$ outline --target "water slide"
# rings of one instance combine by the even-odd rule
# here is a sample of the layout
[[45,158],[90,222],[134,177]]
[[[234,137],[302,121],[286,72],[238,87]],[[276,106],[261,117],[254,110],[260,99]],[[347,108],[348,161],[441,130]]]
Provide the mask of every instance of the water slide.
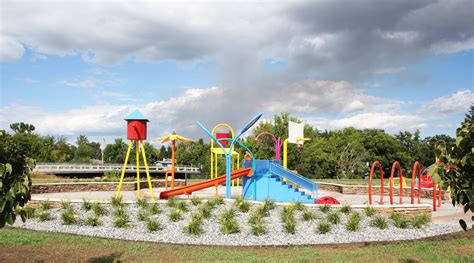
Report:
[[[200,182],[186,186],[177,188],[170,190],[164,191],[160,193],[160,199],[166,199],[173,196],[184,194],[190,194],[195,191],[201,190],[210,187],[214,187],[226,182],[226,175],[223,175],[213,179]],[[249,176],[253,173],[251,168],[243,168],[233,171],[231,174],[231,180],[233,180],[245,176]]]

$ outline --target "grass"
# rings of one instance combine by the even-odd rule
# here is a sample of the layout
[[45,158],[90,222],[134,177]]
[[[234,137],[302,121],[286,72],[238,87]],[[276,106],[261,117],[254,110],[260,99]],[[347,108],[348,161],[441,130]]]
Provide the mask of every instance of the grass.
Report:
[[180,261],[191,262],[199,261],[210,262],[234,261],[243,262],[377,262],[383,261],[388,262],[474,262],[474,257],[472,250],[474,243],[474,231],[457,233],[442,239],[403,241],[386,244],[372,244],[368,246],[360,245],[311,246],[249,247],[242,247],[187,245],[127,241],[67,234],[36,231],[6,227],[0,231],[0,254],[3,260],[9,262],[107,262],[127,262],[131,261],[150,262],[155,261],[176,262]]
[[361,216],[358,212],[354,212],[350,217],[348,221],[345,226],[346,230],[353,232],[354,232],[360,229],[360,226]]
[[71,210],[71,203],[69,201],[65,200],[61,200],[61,208],[65,210]]
[[416,228],[421,228],[426,225],[431,221],[431,218],[429,214],[423,214],[419,215],[416,215],[411,218],[411,225]]
[[78,223],[78,216],[76,211],[75,211],[71,208],[70,208],[62,211],[61,216],[61,221],[63,225],[73,225]]
[[296,202],[291,205],[294,210],[299,211],[304,211],[306,210],[306,206],[301,202]]
[[349,204],[345,204],[341,206],[340,211],[345,214],[347,215],[351,213],[353,209],[352,208]]
[[370,226],[379,228],[380,229],[386,229],[388,226],[388,222],[386,218],[380,215],[376,216],[370,221]]
[[230,234],[236,233],[240,231],[240,228],[237,221],[235,217],[236,214],[234,209],[232,208],[225,210],[219,217],[219,222],[222,233],[227,235]]
[[123,200],[122,196],[115,196],[110,199],[110,202],[113,208],[123,207],[124,206],[123,201]]
[[364,211],[367,217],[371,217],[377,214],[377,210],[374,207],[370,206],[366,206],[364,209]]
[[46,200],[42,202],[41,201],[40,208],[44,211],[46,211],[50,209],[51,207],[51,203],[49,199]]
[[211,217],[212,215],[212,208],[205,203],[206,204],[201,205],[198,209],[198,211],[203,219],[207,219]]
[[250,202],[246,201],[241,197],[239,197],[236,201],[235,205],[238,210],[244,213],[248,213],[250,210],[251,206],[252,206]]
[[322,221],[318,224],[317,229],[317,233],[321,234],[325,234],[331,231],[331,223],[324,221]]
[[303,221],[311,221],[315,219],[316,219],[316,214],[309,210],[304,210],[306,211],[303,211],[302,217]]
[[86,218],[85,223],[86,225],[96,227],[96,226],[100,226],[101,224],[101,223],[98,217],[96,216],[88,216],[90,217]]
[[256,212],[256,210],[254,210],[250,215],[248,222],[251,228],[251,230],[252,234],[258,236],[262,235],[266,233],[266,226],[265,222],[264,217],[261,213]]
[[150,232],[155,232],[163,229],[163,226],[157,220],[151,219],[149,218],[146,222],[147,230]]
[[93,204],[92,202],[91,208],[94,214],[98,217],[103,216],[108,214],[106,208],[105,208],[98,202],[94,202]]
[[90,211],[92,208],[92,203],[89,201],[85,199],[83,199],[83,201],[81,205],[81,208],[85,211]]
[[137,214],[137,219],[142,222],[144,222],[148,220],[149,219],[149,215],[147,211],[141,209]]
[[327,213],[331,210],[331,205],[327,204],[324,205],[319,207],[319,208],[321,212],[326,214]]
[[171,208],[176,208],[178,201],[175,197],[171,197],[167,199],[166,205]]
[[183,201],[180,201],[177,203],[176,208],[182,212],[188,212],[189,210],[189,208],[186,202],[187,201],[181,200]]
[[410,225],[410,219],[399,213],[395,212],[390,215],[390,219],[392,220],[395,227],[403,229],[408,228]]
[[145,209],[145,210],[149,208],[149,204],[147,199],[145,198],[137,198],[137,204],[140,208]]
[[24,211],[25,217],[27,219],[31,219],[36,217],[37,216],[37,212],[35,208],[30,206],[25,206],[25,207],[21,209]]
[[38,217],[39,221],[43,222],[52,220],[53,218],[50,212],[46,210],[43,210],[38,213]]
[[125,214],[118,216],[114,216],[113,223],[114,226],[118,228],[128,228],[130,225],[130,220],[128,215],[126,214]]
[[203,219],[201,215],[202,214],[196,213],[191,215],[191,219],[189,223],[184,226],[184,232],[191,235],[201,235],[203,232],[204,234],[203,225]]
[[173,210],[169,215],[169,220],[172,222],[177,222],[181,220],[182,220],[182,216],[180,212],[178,211],[180,210]]
[[341,216],[339,212],[337,211],[332,211],[327,214],[327,220],[331,223],[335,225],[339,224],[341,221]]
[[158,203],[153,203],[149,204],[148,208],[148,212],[152,215],[156,215],[162,212]]
[[282,211],[281,212],[280,217],[283,223],[283,226],[286,232],[290,234],[295,234],[296,230],[296,222],[294,214],[295,213],[295,209],[292,208],[294,207],[284,207]]
[[191,201],[192,205],[197,206],[199,206],[202,202],[201,198],[198,196],[193,196],[191,199]]

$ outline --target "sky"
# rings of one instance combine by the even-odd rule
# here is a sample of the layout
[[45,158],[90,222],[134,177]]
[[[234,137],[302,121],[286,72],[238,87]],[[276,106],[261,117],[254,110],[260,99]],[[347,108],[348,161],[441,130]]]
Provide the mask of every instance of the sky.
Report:
[[22,121],[34,124],[38,132],[45,135],[66,135],[72,143],[79,134],[87,135],[91,140],[112,142],[114,138],[125,137],[126,129],[125,117],[137,108],[150,120],[148,137],[152,139],[174,131],[194,139],[207,137],[195,123],[200,120],[209,129],[219,123],[228,123],[238,130],[257,113],[263,112],[263,121],[271,120],[275,114],[286,111],[321,130],[336,130],[348,127],[382,129],[389,133],[420,130],[422,137],[438,134],[454,135],[474,99],[474,1],[426,1],[422,0],[400,1],[270,1],[150,1],[74,1],[65,3],[53,1],[0,1],[0,129],[8,129],[10,123]]

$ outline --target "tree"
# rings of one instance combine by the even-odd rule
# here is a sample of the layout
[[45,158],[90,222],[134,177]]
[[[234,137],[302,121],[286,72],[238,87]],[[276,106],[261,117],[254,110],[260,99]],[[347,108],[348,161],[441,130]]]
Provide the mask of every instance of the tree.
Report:
[[125,157],[127,149],[127,144],[120,138],[115,140],[113,144],[108,144],[105,148],[103,153],[104,155],[104,162],[107,163],[124,163],[125,161]]
[[93,159],[101,159],[101,153],[100,144],[96,142],[89,142],[88,138],[84,135],[80,135],[77,139],[76,144],[77,144],[77,148],[74,155],[74,161],[78,163],[88,163]]
[[15,222],[18,212],[24,222],[26,218],[24,210],[17,211],[17,207],[23,207],[30,199],[31,179],[29,173],[34,167],[34,160],[25,156],[22,151],[18,146],[12,136],[4,131],[0,131],[0,228],[4,227],[6,223],[11,225]]
[[366,161],[367,153],[363,145],[356,141],[352,141],[346,145],[341,148],[339,159],[337,164],[338,172],[338,178],[361,178],[364,174],[366,167],[365,163]]

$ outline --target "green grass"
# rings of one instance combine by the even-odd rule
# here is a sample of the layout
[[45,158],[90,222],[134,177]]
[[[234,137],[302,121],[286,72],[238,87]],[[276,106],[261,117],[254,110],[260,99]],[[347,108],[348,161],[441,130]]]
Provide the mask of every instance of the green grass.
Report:
[[367,217],[371,217],[377,214],[377,210],[373,207],[372,206],[368,206],[364,208],[364,211]]
[[110,202],[113,208],[117,208],[122,207],[124,206],[123,201],[123,200],[122,196],[115,196],[110,199]]
[[150,232],[155,232],[163,229],[163,226],[157,220],[151,219],[149,218],[146,222],[147,230]]
[[140,208],[145,209],[145,210],[149,208],[149,204],[147,199],[145,198],[137,198],[137,204]]
[[167,199],[166,205],[171,208],[176,208],[178,201],[175,197],[171,197]]
[[291,205],[294,210],[299,211],[304,211],[306,210],[306,206],[301,202],[296,202]]
[[319,207],[320,211],[323,213],[328,213],[331,209],[331,205],[327,204],[324,205]]
[[327,214],[327,220],[331,223],[335,225],[339,224],[341,221],[341,216],[339,212],[337,211],[332,211]]
[[360,229],[360,226],[361,216],[358,212],[354,212],[350,217],[348,221],[345,226],[346,230],[353,232],[354,232]]
[[386,218],[380,215],[377,216],[376,216],[370,221],[370,225],[373,227],[376,227],[380,229],[386,229],[388,226],[388,222]]
[[239,197],[236,201],[235,205],[238,210],[244,213],[248,213],[250,210],[252,206],[250,202],[246,201],[241,197]]
[[295,234],[296,230],[296,222],[294,214],[295,214],[295,210],[294,207],[284,207],[280,214],[280,217],[283,223],[283,226],[285,230],[288,234]]
[[202,202],[201,198],[198,196],[193,196],[191,199],[191,201],[192,205],[197,206],[199,206]]
[[43,211],[46,211],[50,209],[51,207],[51,203],[49,199],[46,200],[41,202],[40,207]]
[[395,212],[390,215],[390,219],[392,220],[395,227],[403,229],[408,228],[410,225],[410,219],[406,217],[406,216],[396,212]]
[[316,214],[313,212],[309,210],[305,210],[304,212],[303,210],[302,219],[304,221],[311,221],[316,219]]
[[158,203],[153,203],[149,204],[148,208],[148,212],[152,215],[156,215],[162,212]]
[[149,214],[146,210],[142,210],[142,209],[138,211],[137,216],[138,221],[144,222],[148,220],[149,218]]
[[179,221],[183,219],[181,213],[180,214],[179,210],[173,210],[169,215],[169,219],[171,222],[175,222]]
[[71,208],[70,208],[62,211],[61,216],[61,221],[63,225],[73,225],[78,223],[78,215],[76,211],[75,211]]
[[234,209],[232,208],[225,210],[219,217],[219,221],[221,232],[226,235],[236,233],[240,231],[240,228],[238,223],[235,217],[236,213]]
[[474,255],[471,251],[474,244],[473,231],[459,233],[449,240],[442,239],[430,241],[422,240],[397,242],[389,244],[377,244],[366,246],[293,246],[271,247],[237,247],[182,245],[126,241],[66,234],[34,231],[6,227],[0,231],[0,254],[5,261],[28,262],[36,261],[75,262],[118,262],[141,261],[149,262],[156,261],[171,262],[184,261],[219,262],[231,260],[241,262],[318,262],[378,262],[382,260],[388,262],[474,262]]
[[191,219],[184,227],[184,232],[191,235],[201,235],[203,232],[204,234],[203,225],[203,219],[200,213],[195,213],[191,215]]
[[83,201],[81,205],[81,208],[85,211],[90,211],[92,208],[92,203],[89,201],[85,199],[83,199]]
[[92,227],[100,226],[101,224],[101,223],[98,217],[96,216],[92,216],[88,217],[85,221],[85,224],[89,226],[94,226]]
[[39,212],[37,216],[38,216],[39,221],[43,222],[52,220],[53,218],[50,212],[46,210],[43,210]]
[[317,231],[316,232],[320,234],[325,234],[329,232],[330,232],[331,228],[331,223],[325,221],[321,221],[318,225],[317,227]]
[[421,228],[431,222],[431,218],[429,214],[422,214],[420,215],[416,215],[411,218],[411,222],[410,222],[413,227],[417,228]]
[[93,204],[92,202],[91,208],[94,214],[98,217],[103,216],[108,214],[107,210],[98,202],[94,202]]
[[351,213],[352,212],[352,208],[351,205],[347,204],[344,204],[340,209],[341,212],[347,215]]

